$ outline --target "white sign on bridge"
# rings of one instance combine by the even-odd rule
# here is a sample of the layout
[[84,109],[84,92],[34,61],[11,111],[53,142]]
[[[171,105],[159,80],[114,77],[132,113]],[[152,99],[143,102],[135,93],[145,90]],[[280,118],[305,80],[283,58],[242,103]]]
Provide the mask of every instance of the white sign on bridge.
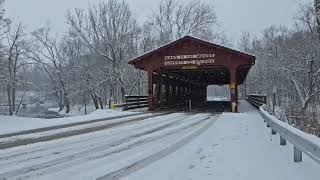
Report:
[[215,60],[213,59],[215,56],[215,54],[196,54],[192,55],[184,55],[170,56],[166,56],[164,57],[165,61],[164,64],[165,66],[180,65],[197,65],[199,66],[203,64],[211,64],[215,63]]

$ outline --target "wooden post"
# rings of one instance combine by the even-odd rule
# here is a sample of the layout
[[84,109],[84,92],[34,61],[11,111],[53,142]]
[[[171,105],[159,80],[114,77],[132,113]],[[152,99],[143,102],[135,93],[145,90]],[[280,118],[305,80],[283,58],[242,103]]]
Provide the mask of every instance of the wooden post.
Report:
[[163,108],[164,96],[164,92],[163,94],[164,90],[163,83],[164,85],[163,80],[163,76],[161,75],[159,76],[160,80],[160,84],[159,95],[160,105],[159,106],[161,110]]
[[230,83],[231,99],[231,108],[233,113],[237,113],[238,111],[238,100],[237,85],[236,68],[230,68]]
[[165,82],[165,93],[166,105],[168,106],[170,103],[170,86],[168,80],[169,79],[165,80],[166,84]]
[[[158,75],[154,76],[154,80],[156,85],[155,88],[154,102],[154,106],[159,106],[160,101],[161,85],[161,79],[160,81],[161,76],[160,74],[156,74]],[[156,82],[155,80],[156,77]]]
[[150,69],[148,71],[148,109],[149,111],[153,111],[153,71],[154,70]]

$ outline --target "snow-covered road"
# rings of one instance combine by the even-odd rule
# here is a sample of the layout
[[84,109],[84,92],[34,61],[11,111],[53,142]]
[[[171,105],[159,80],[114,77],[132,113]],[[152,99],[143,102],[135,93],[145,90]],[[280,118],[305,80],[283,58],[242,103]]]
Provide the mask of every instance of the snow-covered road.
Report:
[[303,163],[293,163],[293,149],[291,145],[279,146],[279,135],[273,136],[256,109],[246,102],[241,102],[239,109],[242,113],[235,114],[231,113],[224,113],[220,115],[208,113],[174,113],[157,116],[150,114],[144,114],[110,120],[31,134],[27,134],[6,139],[8,141],[13,140],[52,136],[57,134],[83,130],[121,122],[125,123],[95,131],[49,141],[36,143],[0,150],[0,179],[83,179],[88,180],[93,179],[158,180],[204,180],[208,179],[231,180],[281,180],[285,179],[296,180],[318,180],[320,176],[320,165],[304,155]]
[[212,124],[217,117],[207,113],[194,114],[186,113],[175,113],[167,115],[154,117],[108,129],[57,140],[33,144],[2,150],[0,152],[0,178],[15,179],[92,179],[100,177],[111,177],[120,175],[123,176],[152,162],[149,160],[159,159],[186,143]]
[[[121,116],[113,117],[113,119],[105,118],[107,119],[100,119],[89,121],[81,122],[80,125],[74,124],[68,124],[52,128],[48,130],[37,129],[29,131],[19,132],[19,135],[10,135],[7,137],[0,137],[0,149],[3,149],[23,145],[53,140],[71,136],[97,131],[105,129],[109,129],[118,126],[144,120],[153,117],[159,116],[170,113],[143,113],[141,114],[136,114],[124,117]],[[49,128],[44,128],[47,129]]]
[[206,131],[193,141],[177,151],[145,168],[135,172],[124,178],[126,180],[142,180],[146,179],[159,180],[210,180],[214,179],[223,180],[302,180],[318,180],[320,176],[320,165],[305,155],[302,163],[293,163],[293,149],[292,145],[282,146],[279,145],[279,135],[271,135],[270,128],[267,128],[257,110],[250,107],[249,103],[243,102],[240,107],[240,111],[246,112],[237,114],[227,113],[222,114],[216,122]]

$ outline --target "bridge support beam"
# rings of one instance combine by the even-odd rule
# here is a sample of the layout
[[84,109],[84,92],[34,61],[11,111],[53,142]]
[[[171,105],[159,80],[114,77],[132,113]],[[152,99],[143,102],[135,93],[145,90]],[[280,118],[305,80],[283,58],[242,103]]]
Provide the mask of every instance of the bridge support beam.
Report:
[[231,109],[233,113],[237,113],[238,111],[238,90],[237,85],[238,87],[237,82],[237,71],[235,67],[231,67],[230,70],[230,83],[231,99]]
[[153,111],[153,78],[154,74],[153,76],[153,71],[152,69],[148,69],[148,109],[149,111]]

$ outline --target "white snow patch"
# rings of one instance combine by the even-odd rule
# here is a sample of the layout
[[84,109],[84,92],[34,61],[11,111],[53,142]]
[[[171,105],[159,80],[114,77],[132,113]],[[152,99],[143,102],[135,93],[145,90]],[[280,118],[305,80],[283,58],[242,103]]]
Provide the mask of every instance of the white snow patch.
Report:
[[69,124],[77,122],[89,121],[95,119],[99,119],[103,118],[114,117],[131,114],[135,114],[139,112],[127,112],[111,110],[97,110],[89,115],[79,116],[60,118],[52,119],[30,118],[23,117],[9,116],[0,116],[0,134],[6,134],[11,133],[28,130],[40,128],[60,125]]

